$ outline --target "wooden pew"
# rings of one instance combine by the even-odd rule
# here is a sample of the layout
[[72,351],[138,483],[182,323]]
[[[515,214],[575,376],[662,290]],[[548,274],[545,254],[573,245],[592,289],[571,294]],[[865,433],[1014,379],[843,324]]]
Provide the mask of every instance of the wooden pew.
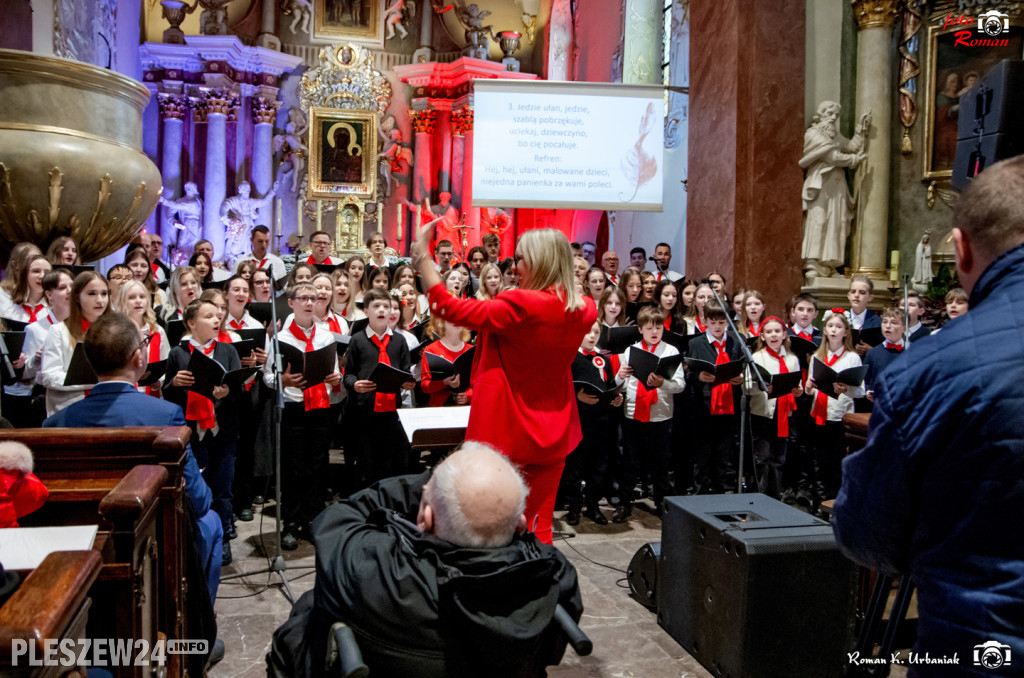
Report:
[[844,427],[849,449],[849,453],[853,453],[859,450],[865,446],[867,441],[868,425],[870,417],[870,413],[853,413],[844,415],[842,422]]
[[[111,536],[96,543],[106,562],[116,565],[103,571],[100,584],[108,583],[116,592],[115,600],[103,601],[122,627],[130,624],[138,634],[153,627],[148,616],[157,615],[155,626],[169,638],[190,638],[185,625],[188,583],[186,576],[186,522],[189,518],[184,490],[184,463],[189,434],[188,427],[135,427],[123,428],[7,429],[0,432],[0,440],[17,440],[31,447],[35,460],[35,472],[51,491],[47,505],[21,522],[25,526],[93,523],[101,520]],[[168,656],[168,675],[182,675],[179,655]],[[155,579],[158,601],[146,600],[146,582]],[[138,466],[161,467],[142,471],[132,471]],[[118,486],[126,478],[131,478],[130,486]],[[144,488],[153,487],[152,497]]]
[[27,676],[40,677],[80,675],[74,667],[37,667],[26,666],[28,659],[24,654],[18,658],[18,666],[14,666],[13,647],[14,640],[35,641],[38,658],[43,639],[86,639],[85,628],[90,606],[87,593],[100,572],[101,562],[99,554],[94,551],[53,552],[24,579],[19,588],[0,609],[0,674],[7,676]]

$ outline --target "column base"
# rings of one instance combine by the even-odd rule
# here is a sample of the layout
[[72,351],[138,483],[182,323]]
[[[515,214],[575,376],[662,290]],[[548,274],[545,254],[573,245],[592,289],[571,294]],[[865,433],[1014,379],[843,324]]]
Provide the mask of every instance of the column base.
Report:
[[501,61],[506,71],[511,72],[520,72],[520,62],[518,59],[511,57],[504,57]]
[[433,61],[432,51],[430,47],[420,47],[413,52],[412,63],[427,63]]
[[275,35],[271,33],[262,33],[257,38],[256,42],[257,46],[272,49],[277,51],[281,51],[281,46],[282,44],[279,38]]

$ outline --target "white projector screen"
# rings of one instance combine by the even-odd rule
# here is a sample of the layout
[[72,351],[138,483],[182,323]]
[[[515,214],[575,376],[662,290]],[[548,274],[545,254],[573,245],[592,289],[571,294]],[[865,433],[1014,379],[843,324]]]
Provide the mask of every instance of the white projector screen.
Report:
[[662,87],[613,84],[477,79],[474,84],[474,111],[472,204],[479,207],[661,211],[663,184],[663,91]]

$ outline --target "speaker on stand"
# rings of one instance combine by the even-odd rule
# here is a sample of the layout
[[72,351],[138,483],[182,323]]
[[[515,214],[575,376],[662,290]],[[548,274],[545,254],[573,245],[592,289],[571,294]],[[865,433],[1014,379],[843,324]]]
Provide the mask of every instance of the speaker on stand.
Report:
[[1024,153],[1024,127],[1020,124],[1024,116],[1024,60],[1002,60],[994,66],[966,93],[960,97],[956,151],[950,185],[961,192],[974,176],[996,162]]

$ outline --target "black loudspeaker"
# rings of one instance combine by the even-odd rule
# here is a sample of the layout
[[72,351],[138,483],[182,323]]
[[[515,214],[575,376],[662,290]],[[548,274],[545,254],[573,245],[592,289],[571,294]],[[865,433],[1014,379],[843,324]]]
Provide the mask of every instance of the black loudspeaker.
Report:
[[638,550],[631,560],[627,569],[627,579],[630,590],[635,599],[646,607],[652,610],[656,609],[656,597],[659,561],[661,552],[661,542],[653,542],[646,544]]
[[1024,128],[1019,124],[1024,114],[1024,60],[1003,60],[991,68],[970,90],[960,97],[957,115],[958,121],[957,144],[951,181],[952,187],[962,191],[972,178],[992,164],[1024,152]]
[[788,678],[844,675],[848,652],[854,648],[855,595],[855,565],[839,552],[829,524],[761,494],[667,497],[662,536],[662,553],[657,590],[658,623],[714,676]]

